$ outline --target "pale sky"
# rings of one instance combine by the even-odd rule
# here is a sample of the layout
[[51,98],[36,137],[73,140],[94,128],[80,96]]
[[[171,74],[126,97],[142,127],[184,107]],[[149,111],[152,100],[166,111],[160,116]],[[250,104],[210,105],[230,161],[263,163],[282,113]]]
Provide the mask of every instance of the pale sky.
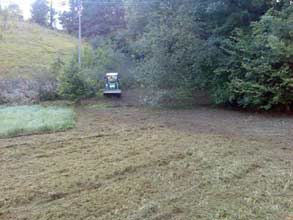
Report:
[[[28,19],[30,18],[31,4],[36,0],[0,0],[0,4],[5,7],[9,5],[10,4],[15,3],[19,5],[24,17],[24,19]],[[58,11],[62,11],[66,10],[68,6],[67,7],[68,0],[52,0],[52,4],[53,2],[53,7]],[[49,2],[51,1],[51,0],[46,0]]]

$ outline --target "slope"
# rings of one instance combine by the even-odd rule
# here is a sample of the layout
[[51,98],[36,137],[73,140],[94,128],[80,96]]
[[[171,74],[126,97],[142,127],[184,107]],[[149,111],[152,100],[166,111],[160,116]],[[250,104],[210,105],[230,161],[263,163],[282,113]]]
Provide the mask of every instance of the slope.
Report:
[[76,39],[60,32],[51,30],[32,23],[20,21],[10,18],[6,22],[3,17],[0,16],[0,78],[29,78],[50,76],[49,69],[51,64],[57,56],[61,56],[62,58],[70,56],[76,46]]

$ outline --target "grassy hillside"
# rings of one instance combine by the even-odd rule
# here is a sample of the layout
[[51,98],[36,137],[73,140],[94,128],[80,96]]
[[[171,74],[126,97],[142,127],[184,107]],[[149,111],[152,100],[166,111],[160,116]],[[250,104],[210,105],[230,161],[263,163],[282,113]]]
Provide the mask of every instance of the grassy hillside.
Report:
[[30,78],[34,76],[45,76],[49,74],[48,69],[50,65],[58,55],[63,57],[69,56],[77,45],[76,39],[65,34],[44,28],[37,25],[26,22],[22,22],[9,19],[5,28],[3,18],[0,17],[0,78],[10,78],[21,77]]

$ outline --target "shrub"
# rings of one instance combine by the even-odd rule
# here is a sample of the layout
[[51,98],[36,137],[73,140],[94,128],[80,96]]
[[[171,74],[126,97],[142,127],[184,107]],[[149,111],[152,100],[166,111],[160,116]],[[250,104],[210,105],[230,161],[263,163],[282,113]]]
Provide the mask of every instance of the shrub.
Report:
[[248,32],[238,31],[230,41],[227,41],[224,47],[225,51],[230,54],[228,61],[216,70],[216,74],[213,85],[211,89],[217,103],[226,103],[235,104],[245,108],[249,108],[267,110],[280,106],[289,109],[293,105],[293,77],[292,64],[293,50],[292,46],[293,41],[291,28],[293,24],[291,17],[293,6],[281,11],[270,10],[267,14],[263,16],[259,22],[254,23]]
[[91,76],[86,73],[91,72],[91,70],[82,70],[76,62],[75,60],[71,60],[71,62],[65,66],[65,68],[61,72],[58,77],[58,94],[62,97],[73,100],[75,100],[86,97],[89,97],[95,94],[94,84],[94,80],[89,77]]
[[109,67],[112,66],[113,60],[109,53],[108,48],[104,47],[98,48],[94,51],[91,47],[85,47],[82,51],[82,64],[80,65],[78,64],[77,53],[74,54],[69,62],[65,63],[59,59],[57,59],[51,68],[51,71],[55,73],[57,77],[58,85],[58,93],[61,97],[72,100],[78,100],[84,98],[95,96],[97,92],[101,89],[102,85],[103,76]]

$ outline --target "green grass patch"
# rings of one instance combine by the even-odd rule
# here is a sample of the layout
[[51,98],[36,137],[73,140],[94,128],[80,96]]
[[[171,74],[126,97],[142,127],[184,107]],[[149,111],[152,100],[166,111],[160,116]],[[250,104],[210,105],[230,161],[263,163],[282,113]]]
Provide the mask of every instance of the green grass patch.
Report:
[[[57,56],[63,57],[62,59],[69,59],[77,46],[77,40],[73,37],[61,32],[45,28],[33,23],[18,21],[10,17],[8,20],[5,28],[0,27],[0,78],[11,78],[22,77],[26,78],[43,77],[51,76],[49,68]],[[3,22],[0,15],[0,23]]]
[[4,107],[0,107],[0,138],[11,137],[21,135],[52,131],[53,132],[66,130],[74,127],[75,123],[74,118],[74,113],[72,109],[63,107],[45,107],[37,105],[32,106],[24,106]]

